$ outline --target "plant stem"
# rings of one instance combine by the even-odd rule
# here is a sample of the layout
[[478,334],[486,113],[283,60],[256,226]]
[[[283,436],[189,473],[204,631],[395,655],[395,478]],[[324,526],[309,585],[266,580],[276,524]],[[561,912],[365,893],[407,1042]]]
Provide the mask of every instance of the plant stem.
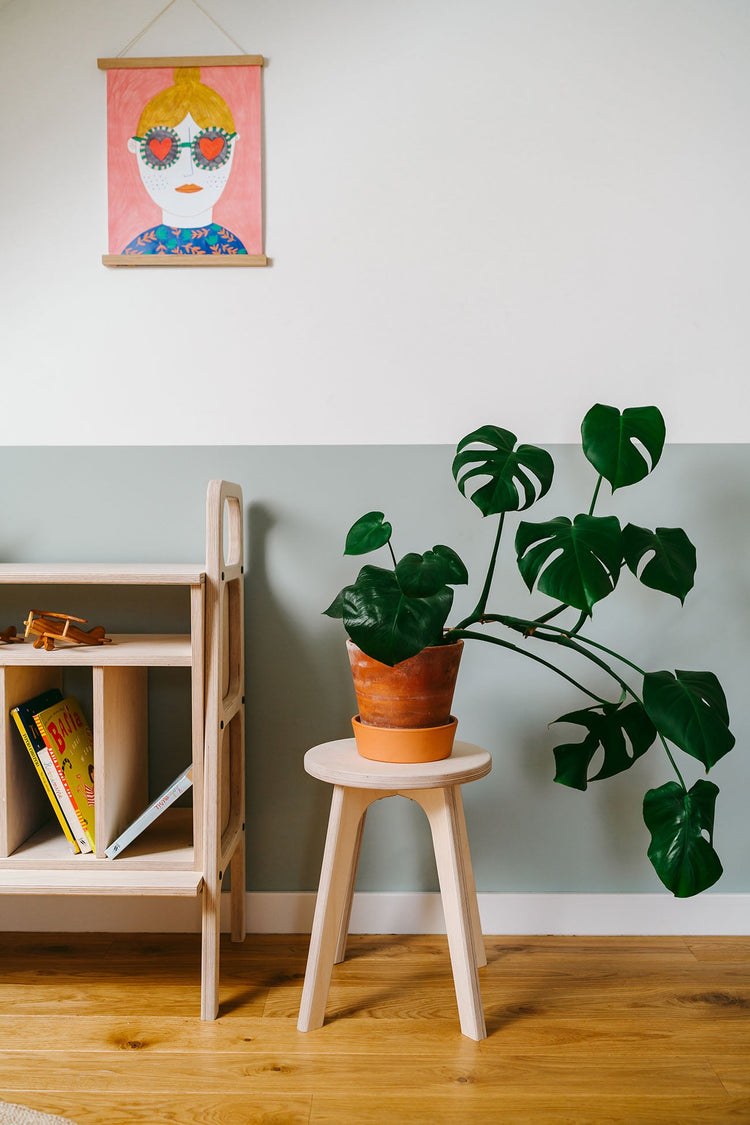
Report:
[[534,620],[536,624],[544,624],[560,614],[570,607],[566,603],[561,603],[559,606],[545,614],[535,619]]
[[[579,636],[579,641],[584,644],[603,652],[626,665],[642,676],[646,674],[644,669],[643,669],[619,653],[587,637],[583,636]],[[565,635],[565,631],[559,630],[553,626],[547,627]],[[542,634],[542,639],[546,639]]]
[[594,492],[588,513],[590,517],[593,513],[603,479],[603,477],[600,473],[594,491]]
[[687,787],[681,773],[664,737],[660,732],[659,737],[662,743],[664,749],[676,773],[683,790],[687,792]]
[[580,616],[579,619],[575,625],[570,631],[571,636],[577,635],[583,626],[590,616],[587,612],[583,611]]
[[[549,636],[538,630],[538,624],[542,619],[532,621],[507,615],[486,615],[483,620],[497,622],[513,629],[556,644],[557,639]],[[579,641],[606,654],[628,666],[640,675],[646,675],[645,670],[615,651],[585,636],[578,636]],[[575,634],[584,622],[580,621],[572,631],[544,623],[546,629],[554,632],[564,638],[569,638]],[[590,654],[583,652],[581,654],[590,658]],[[611,671],[605,663],[601,665]],[[587,615],[583,614],[584,621]]]
[[477,622],[483,618],[487,603],[494,575],[505,518],[505,512],[501,512],[488,570],[478,603],[473,612],[455,627],[460,629]]
[[455,638],[482,640],[509,649],[543,665],[566,680],[585,694],[599,703],[603,704],[607,701],[590,690],[553,664],[543,658],[512,643],[496,637],[457,627],[451,630],[447,636]]
[[393,562],[394,568],[397,566],[397,561],[390,539],[386,542]]
[[[607,664],[572,640],[570,633],[555,626],[547,627],[557,635],[551,636],[539,631],[535,622],[503,615],[487,615],[483,620],[496,622],[541,640],[568,648],[594,663],[608,673],[621,687],[627,693],[643,707],[643,701],[627,682],[620,677]],[[509,648],[545,665],[579,688],[585,694],[601,703],[608,702],[587,689],[549,662],[510,643],[484,634],[462,631],[459,635],[467,638],[483,640]],[[581,641],[604,652],[630,667],[640,675],[646,674],[642,669],[620,654],[585,637],[580,637]],[[663,735],[657,732],[666,754],[684,790],[687,791],[687,787],[673,755]]]

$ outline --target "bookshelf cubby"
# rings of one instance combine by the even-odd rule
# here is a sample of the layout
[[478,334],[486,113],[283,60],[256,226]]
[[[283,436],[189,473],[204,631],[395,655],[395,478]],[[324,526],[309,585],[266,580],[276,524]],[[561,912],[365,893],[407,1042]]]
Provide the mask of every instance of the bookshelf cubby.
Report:
[[[231,938],[240,941],[245,937],[243,514],[240,486],[219,480],[209,482],[206,509],[206,564],[0,564],[0,585],[32,587],[38,594],[34,609],[60,609],[45,605],[45,587],[100,586],[114,599],[123,586],[174,587],[184,590],[185,634],[111,634],[112,644],[74,647],[58,642],[52,652],[34,648],[31,640],[0,646],[0,894],[201,896],[202,908],[201,1017],[214,1020],[218,1012],[220,908],[222,877],[231,869]],[[75,676],[90,675],[96,806],[96,853],[73,855],[56,821],[10,712],[13,707],[50,687],[65,689],[66,673],[76,668]],[[120,857],[107,859],[104,850],[148,804],[149,757],[161,752],[148,741],[148,669],[183,668],[190,682],[190,743],[176,772],[193,761],[192,806],[168,808]]]

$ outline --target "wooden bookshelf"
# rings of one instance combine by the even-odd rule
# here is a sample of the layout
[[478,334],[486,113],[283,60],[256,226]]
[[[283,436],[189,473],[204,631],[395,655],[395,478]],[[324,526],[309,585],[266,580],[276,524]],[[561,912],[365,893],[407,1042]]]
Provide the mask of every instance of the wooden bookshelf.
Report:
[[[202,899],[202,1019],[214,1019],[218,1012],[220,901],[221,883],[228,868],[232,870],[231,914],[233,939],[244,939],[244,739],[243,518],[241,489],[227,481],[211,481],[207,492],[205,565],[127,564],[0,564],[0,585],[101,585],[112,587],[113,599],[122,585],[186,587],[185,618],[190,631],[183,634],[115,634],[110,644],[73,647],[58,641],[52,652],[34,648],[31,640],[0,646],[0,894],[200,895]],[[64,691],[67,670],[83,667],[91,675],[96,797],[96,853],[74,855],[59,828],[10,712],[14,706],[54,686]],[[113,861],[105,856],[105,849],[148,804],[148,760],[161,749],[148,744],[148,668],[183,667],[190,678],[191,737],[183,765],[193,764],[192,808],[170,808],[135,842]]]

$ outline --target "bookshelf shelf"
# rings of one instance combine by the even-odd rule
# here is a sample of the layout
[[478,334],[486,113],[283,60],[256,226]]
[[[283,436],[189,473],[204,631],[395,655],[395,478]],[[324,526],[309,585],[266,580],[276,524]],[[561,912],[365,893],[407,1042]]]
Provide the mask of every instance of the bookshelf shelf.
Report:
[[53,584],[68,585],[194,585],[203,581],[205,574],[203,568],[188,564],[154,564],[114,563],[95,564],[63,563],[42,564],[34,563],[15,564],[11,563],[0,564],[0,583],[16,585],[34,584],[47,585]]
[[56,667],[191,667],[193,658],[190,634],[112,634],[112,643],[107,645],[65,648],[61,645],[50,652],[34,648],[31,642],[0,646],[0,666],[49,668]]
[[[206,512],[206,564],[0,564],[0,584],[51,586],[86,584],[113,587],[128,585],[185,587],[189,632],[180,634],[116,634],[107,645],[72,647],[59,643],[51,652],[34,648],[31,641],[0,646],[0,894],[39,894],[200,896],[202,901],[201,1018],[214,1020],[219,1010],[219,910],[223,875],[231,869],[232,939],[244,939],[244,741],[243,532],[242,493],[237,485],[217,480],[209,483]],[[96,854],[73,854],[55,818],[10,712],[16,705],[54,686],[64,690],[65,676],[71,668],[85,668],[91,679],[96,797]],[[186,668],[190,677],[191,734],[183,765],[193,764],[192,807],[169,808],[119,856],[108,860],[104,851],[148,804],[148,759],[159,750],[148,746],[148,668]]]
[[[88,872],[83,878],[95,878],[99,886],[118,888],[121,882],[120,876],[127,870],[130,882],[134,871],[162,871],[165,886],[170,886],[175,873],[197,870],[193,845],[192,809],[179,807],[167,809],[117,860],[102,859],[91,854],[72,854],[55,820],[49,820],[8,857],[0,860],[0,894],[6,885],[12,887],[18,885],[17,872],[38,869],[55,873],[55,893],[69,893],[71,886],[80,886],[82,872]],[[200,874],[186,882],[197,894],[201,878]],[[97,889],[96,894],[109,892]]]

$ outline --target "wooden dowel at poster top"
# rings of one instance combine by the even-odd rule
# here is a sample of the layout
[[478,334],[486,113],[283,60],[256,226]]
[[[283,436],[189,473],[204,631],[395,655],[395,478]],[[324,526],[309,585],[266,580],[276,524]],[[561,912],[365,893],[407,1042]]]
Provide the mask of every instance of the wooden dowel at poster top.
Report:
[[220,56],[149,57],[137,58],[99,58],[96,63],[101,70],[118,69],[197,67],[226,66],[264,66],[266,61],[262,55],[224,55]]

